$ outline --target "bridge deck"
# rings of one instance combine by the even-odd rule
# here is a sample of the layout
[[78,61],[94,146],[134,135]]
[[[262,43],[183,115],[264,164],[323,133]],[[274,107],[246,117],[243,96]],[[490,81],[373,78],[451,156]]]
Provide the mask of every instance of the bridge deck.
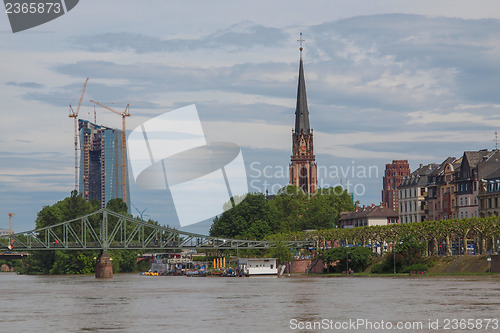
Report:
[[[45,250],[101,250],[128,249],[147,250],[194,249],[204,250],[217,249],[265,249],[275,246],[276,242],[249,240],[227,239],[186,232],[150,223],[119,214],[106,209],[102,209],[91,214],[72,220],[41,228],[0,237],[0,246],[18,251]],[[307,241],[293,241],[285,243],[291,248],[307,248],[311,243]]]

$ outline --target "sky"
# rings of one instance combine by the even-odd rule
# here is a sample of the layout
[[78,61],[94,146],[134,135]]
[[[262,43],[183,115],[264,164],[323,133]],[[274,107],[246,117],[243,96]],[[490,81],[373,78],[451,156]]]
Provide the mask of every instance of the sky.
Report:
[[[85,78],[89,78],[80,113],[80,119],[94,120],[93,99],[119,110],[129,103],[131,116],[127,120],[128,132],[150,119],[169,111],[195,103],[207,141],[231,142],[240,146],[245,163],[250,192],[275,192],[287,184],[297,88],[300,31],[305,39],[303,57],[311,126],[314,130],[314,145],[321,187],[340,184],[348,188],[362,205],[380,202],[385,164],[397,159],[408,159],[412,172],[421,163],[439,163],[449,156],[460,157],[465,150],[495,149],[495,131],[500,128],[500,1],[459,1],[289,1],[177,1],[85,0],[60,18],[22,32],[12,33],[6,13],[0,14],[0,228],[8,228],[8,213],[15,213],[13,220],[15,232],[34,229],[37,211],[68,196],[74,187],[73,119],[69,118],[69,104],[77,106]],[[170,193],[141,189],[130,177],[132,214],[140,212],[163,225],[180,227]],[[121,118],[103,109],[96,109],[97,122],[105,126],[121,128]],[[206,234],[212,220],[208,220],[183,229]]]

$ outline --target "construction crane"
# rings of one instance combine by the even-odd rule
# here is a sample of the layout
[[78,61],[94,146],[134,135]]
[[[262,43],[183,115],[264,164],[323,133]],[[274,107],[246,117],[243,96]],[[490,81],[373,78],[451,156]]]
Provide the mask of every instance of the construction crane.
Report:
[[9,219],[9,235],[12,235],[13,231],[12,224],[12,217],[16,214],[12,213],[8,213]]
[[73,109],[71,105],[69,105],[71,112],[69,115],[70,118],[74,118],[74,138],[75,160],[75,190],[78,190],[78,156],[77,158],[78,150],[78,144],[77,140],[78,136],[77,119],[83,98],[88,80],[90,78],[86,78],[78,105],[76,112]]
[[122,191],[123,197],[122,199],[124,203],[127,203],[127,167],[126,146],[126,117],[130,116],[130,113],[128,112],[129,104],[126,105],[125,112],[121,113],[115,110],[96,101],[91,100],[89,101],[104,108],[112,112],[121,116],[122,118],[122,176]]

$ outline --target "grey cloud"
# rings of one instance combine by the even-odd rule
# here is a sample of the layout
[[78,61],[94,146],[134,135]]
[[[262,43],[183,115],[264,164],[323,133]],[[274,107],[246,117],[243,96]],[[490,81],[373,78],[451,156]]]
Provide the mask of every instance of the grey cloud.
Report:
[[[316,130],[340,133],[354,130],[367,131],[387,131],[393,128],[419,130],[456,130],[471,124],[408,124],[408,113],[423,110],[435,110],[439,112],[451,112],[457,104],[495,103],[500,98],[496,92],[500,79],[499,66],[490,54],[491,48],[499,39],[493,30],[500,28],[499,20],[465,20],[449,18],[394,14],[357,17],[313,26],[305,30],[306,46],[304,58],[311,122]],[[113,87],[102,83],[88,85],[86,95],[97,100],[130,103],[144,112],[160,107],[148,101],[149,97],[157,98],[166,92],[189,92],[193,98],[184,104],[178,100],[174,101],[178,107],[197,102],[201,118],[205,109],[210,120],[226,119],[247,121],[258,120],[281,124],[293,116],[298,64],[281,62],[249,63],[215,67],[181,67],[144,63],[124,65],[106,61],[81,61],[57,66],[53,69],[59,73],[78,78],[90,77],[128,81],[132,83]],[[206,102],[202,107],[196,99],[197,93],[206,91],[236,93],[291,99],[290,109],[257,102],[250,105],[220,102]],[[234,27],[212,34],[218,43],[236,45],[244,32],[258,39],[252,43],[263,42],[257,38],[266,33],[266,27]],[[67,106],[67,100],[61,100],[60,96],[71,93],[76,101],[82,83],[70,85],[49,93],[31,92],[24,97]],[[139,48],[141,39],[146,45],[142,49],[166,52],[155,37],[122,34],[122,40],[130,37],[132,48]],[[199,40],[183,41],[177,49],[184,47],[203,48],[214,41]],[[261,73],[267,77],[290,72],[290,80],[261,80]],[[348,79],[347,83],[337,83],[334,87],[327,81],[329,77],[335,79],[342,77]],[[390,82],[397,80],[402,81],[389,87],[372,83],[382,79]],[[488,119],[493,119],[493,114],[486,110],[477,110]],[[490,129],[484,124],[473,124],[476,129]],[[449,77],[441,77],[448,70],[455,72]],[[275,39],[284,32],[276,32]],[[117,38],[116,45],[122,45]],[[455,112],[472,112],[459,110]]]
[[25,88],[40,89],[44,87],[43,85],[38,83],[32,82],[18,82],[11,81],[4,83],[9,86],[15,86],[23,88]]
[[73,42],[77,47],[90,51],[98,52],[121,51],[132,50],[137,53],[162,52],[175,52],[202,49],[229,48],[227,49],[244,49],[257,46],[266,47],[270,47],[278,45],[282,45],[287,38],[286,33],[277,28],[258,25],[252,25],[249,23],[234,25],[226,29],[217,31],[200,38],[190,39],[162,39],[141,34],[126,32],[100,34],[98,35],[86,35],[75,38]]
[[[420,70],[447,69],[456,70],[455,86],[448,86],[457,97],[476,102],[500,103],[500,97],[496,92],[500,82],[500,64],[492,52],[499,41],[500,20],[491,19],[473,20],[415,15],[392,14],[386,15],[361,16],[322,24],[311,27],[309,33],[313,41],[312,53],[318,55],[326,55],[337,73],[348,72],[358,74],[369,80],[368,75],[381,75],[381,70],[391,70],[395,75],[399,70],[414,73]],[[392,57],[399,67],[388,68],[372,63],[377,60],[382,60],[387,56]],[[356,59],[356,54],[352,54],[352,59],[344,56],[354,49],[362,54],[361,59]],[[371,102],[376,101],[376,95]],[[388,97],[382,94],[382,98]]]

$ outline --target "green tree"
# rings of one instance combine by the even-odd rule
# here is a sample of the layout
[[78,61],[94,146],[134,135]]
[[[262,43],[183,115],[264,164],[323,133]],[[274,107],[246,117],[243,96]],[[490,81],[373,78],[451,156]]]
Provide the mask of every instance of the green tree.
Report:
[[289,248],[288,243],[287,245],[288,238],[286,235],[280,234],[274,234],[267,238],[269,240],[275,242],[275,246],[268,250],[268,255],[273,258],[276,258],[281,264],[285,264],[293,260],[293,249]]
[[[32,255],[25,259],[25,264],[20,270],[21,273],[30,274],[90,274],[94,272],[95,268],[95,258],[99,255],[99,251],[65,251],[61,250],[51,251],[34,251]],[[50,226],[86,215],[90,214],[100,209],[100,203],[94,200],[90,203],[85,200],[77,191],[72,191],[70,196],[58,202],[51,206],[46,206],[38,213],[36,221],[36,227],[41,228]],[[109,253],[114,258],[114,272],[131,272],[137,269],[137,250],[116,250]],[[111,199],[107,205],[107,209],[123,215],[131,216],[127,212],[127,205],[120,199]],[[111,229],[118,219],[111,216],[108,219],[108,223]],[[92,225],[97,225],[99,217],[95,216],[90,221]],[[62,227],[53,231],[62,238]],[[157,224],[155,221],[149,221],[152,223]]]
[[336,247],[326,251],[322,253],[320,257],[329,267],[329,271],[338,272],[347,271],[347,263],[349,263],[349,268],[355,271],[364,271],[370,262],[374,254],[369,248],[363,247]]
[[276,232],[277,228],[276,220],[266,197],[262,194],[248,194],[242,202],[231,209],[226,211],[220,216],[215,218],[210,230],[210,236],[233,238],[252,239],[259,240],[270,234]]

